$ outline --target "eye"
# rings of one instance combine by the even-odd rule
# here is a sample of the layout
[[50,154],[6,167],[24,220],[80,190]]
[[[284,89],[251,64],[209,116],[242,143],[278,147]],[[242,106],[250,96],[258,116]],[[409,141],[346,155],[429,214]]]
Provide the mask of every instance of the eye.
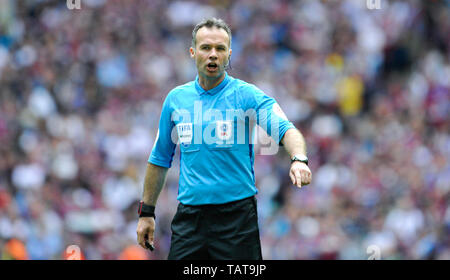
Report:
[[204,50],[209,50],[210,48],[210,46],[202,46],[201,49]]

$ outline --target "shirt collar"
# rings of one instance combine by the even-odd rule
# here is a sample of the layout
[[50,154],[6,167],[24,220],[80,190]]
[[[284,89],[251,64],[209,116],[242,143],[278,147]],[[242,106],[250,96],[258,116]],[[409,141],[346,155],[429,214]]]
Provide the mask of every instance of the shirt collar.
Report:
[[196,76],[195,85],[197,92],[201,95],[205,94],[214,95],[222,90],[228,83],[230,79],[226,71],[225,73],[225,77],[222,82],[215,87],[207,91],[203,89],[199,83],[199,77],[198,75]]

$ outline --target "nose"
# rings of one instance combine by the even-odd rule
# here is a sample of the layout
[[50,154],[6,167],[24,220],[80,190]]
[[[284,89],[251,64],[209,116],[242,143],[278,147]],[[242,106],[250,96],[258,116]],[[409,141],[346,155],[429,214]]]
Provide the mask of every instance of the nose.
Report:
[[215,48],[212,48],[210,53],[209,55],[209,59],[214,60],[216,60],[218,58]]

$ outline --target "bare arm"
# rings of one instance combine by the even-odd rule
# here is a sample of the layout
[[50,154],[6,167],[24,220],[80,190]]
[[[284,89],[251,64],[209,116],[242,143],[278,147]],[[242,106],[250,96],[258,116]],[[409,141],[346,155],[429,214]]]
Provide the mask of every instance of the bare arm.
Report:
[[145,204],[151,205],[155,206],[160,193],[165,183],[167,174],[168,168],[163,167],[148,163],[144,183],[143,200]]
[[[143,200],[145,204],[151,205],[155,206],[159,195],[165,183],[166,178],[167,174],[168,168],[162,167],[149,163],[148,162],[144,183]],[[155,220],[153,217],[143,217],[139,219],[137,229],[137,240],[140,245],[146,250],[145,241],[146,239],[152,246],[154,242]]]
[[[295,155],[301,154],[306,156],[306,144],[303,136],[299,130],[292,128],[286,131],[281,141],[290,157],[291,158]],[[311,182],[312,176],[311,172],[309,168],[305,163],[297,161],[293,161],[289,173],[292,183],[300,188],[304,185],[307,185]]]
[[292,157],[295,155],[299,154],[306,155],[306,144],[303,136],[300,132],[299,130],[291,128],[291,129],[287,130],[284,135],[281,141],[290,157]]

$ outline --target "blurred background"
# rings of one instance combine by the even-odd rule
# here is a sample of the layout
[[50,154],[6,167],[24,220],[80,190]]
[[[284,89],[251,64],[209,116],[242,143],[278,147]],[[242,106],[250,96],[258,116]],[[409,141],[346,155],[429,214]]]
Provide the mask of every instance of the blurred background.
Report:
[[177,204],[179,154],[178,150],[157,206],[156,250],[152,253],[139,248],[136,241],[137,204],[142,194],[145,169],[156,133],[162,101],[171,89],[195,78],[196,68],[188,53],[192,29],[198,21],[211,16],[223,18],[231,27],[233,35],[230,75],[256,85],[278,101],[288,117],[306,136],[314,183],[301,189],[292,186],[288,175],[289,158],[282,148],[276,156],[256,156],[255,166],[260,230],[264,259],[367,259],[372,255],[366,251],[371,244],[379,247],[382,259],[450,259],[450,0],[381,1],[381,9],[368,9],[365,0],[290,1],[242,0],[237,1],[81,0],[81,9],[68,9],[66,1],[24,0],[0,0],[0,259],[62,259],[67,257],[66,248],[71,245],[79,245],[83,259],[167,259],[170,242],[170,226]]

